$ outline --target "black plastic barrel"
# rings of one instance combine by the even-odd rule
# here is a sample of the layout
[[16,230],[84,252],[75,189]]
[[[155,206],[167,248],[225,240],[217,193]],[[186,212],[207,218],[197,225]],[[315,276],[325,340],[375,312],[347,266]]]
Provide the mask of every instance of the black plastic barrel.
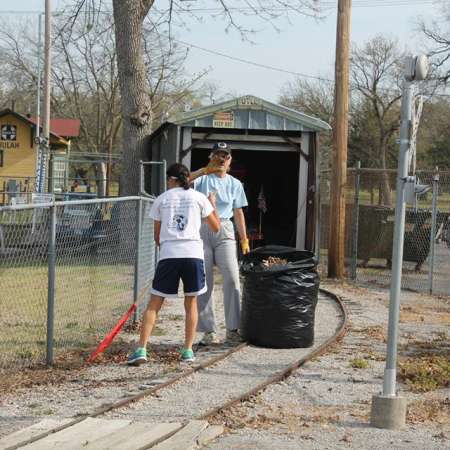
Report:
[[[294,248],[281,246],[266,246],[257,249],[244,256],[240,271],[243,278],[243,290],[241,324],[241,334],[246,341],[257,346],[273,348],[304,348],[312,346],[314,341],[314,332],[315,310],[318,298],[319,282],[319,277],[317,273],[317,262],[312,252],[306,251],[300,251]],[[271,257],[287,260],[287,264],[278,264],[267,267],[261,263]]]

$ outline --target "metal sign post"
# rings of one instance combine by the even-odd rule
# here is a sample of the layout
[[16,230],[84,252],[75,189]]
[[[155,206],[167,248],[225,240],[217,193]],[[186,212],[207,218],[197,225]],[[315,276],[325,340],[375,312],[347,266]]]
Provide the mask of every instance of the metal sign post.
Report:
[[[139,297],[140,289],[141,253],[140,244],[142,231],[143,213],[143,200],[139,198],[137,206],[137,215],[136,219],[137,223],[136,236],[136,252],[134,276],[133,299],[134,303],[137,303]],[[151,196],[145,191],[144,166],[149,165],[162,165],[164,177],[163,180],[163,191],[167,191],[167,183],[166,176],[167,164],[166,160],[158,161],[139,161],[139,196]],[[159,259],[159,253],[158,248],[155,248],[155,268]],[[134,313],[133,320],[136,323],[138,316],[139,304]]]
[[411,154],[412,120],[413,115],[412,111],[414,86],[413,82],[423,80],[427,75],[428,67],[426,56],[407,58],[407,65],[402,93],[400,137],[400,148],[397,175],[395,221],[393,247],[391,282],[389,313],[387,352],[382,395],[372,396],[371,424],[375,427],[393,429],[398,429],[404,427],[406,420],[406,398],[397,395],[396,388],[396,377],[398,330],[400,307],[400,299],[403,255],[406,205],[405,196],[405,188],[408,181],[408,170]]
[[149,165],[162,165],[163,171],[163,191],[164,193],[167,189],[167,182],[165,174],[166,174],[167,166],[167,162],[165,159],[161,161],[140,161],[139,180],[139,194],[142,195],[150,195],[145,191],[144,174],[144,166]]
[[433,277],[435,257],[436,230],[437,214],[437,200],[439,193],[439,174],[437,166],[433,179],[433,183],[432,212],[432,224],[430,234],[430,253],[429,272],[428,277],[429,293],[432,294],[433,290]]

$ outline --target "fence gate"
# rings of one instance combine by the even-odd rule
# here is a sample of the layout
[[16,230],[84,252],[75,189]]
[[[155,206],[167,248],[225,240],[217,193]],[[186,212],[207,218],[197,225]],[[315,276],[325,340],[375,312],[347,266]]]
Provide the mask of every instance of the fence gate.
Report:
[[[365,284],[383,287],[390,287],[392,249],[395,212],[395,170],[365,169],[349,169],[346,190],[346,237],[345,260],[348,276]],[[405,230],[402,287],[408,289],[442,295],[450,295],[450,217],[450,171],[416,171],[421,184],[430,186],[428,190],[417,197],[416,205],[407,205]],[[322,265],[327,263],[330,175],[330,171],[323,171],[321,177],[321,251]]]

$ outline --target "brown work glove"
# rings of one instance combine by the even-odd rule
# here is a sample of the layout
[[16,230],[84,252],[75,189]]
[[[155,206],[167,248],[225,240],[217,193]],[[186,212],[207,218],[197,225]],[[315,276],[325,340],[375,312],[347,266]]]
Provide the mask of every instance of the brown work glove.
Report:
[[244,255],[248,254],[250,252],[249,241],[246,237],[245,239],[241,239],[240,243],[242,252],[243,256]]

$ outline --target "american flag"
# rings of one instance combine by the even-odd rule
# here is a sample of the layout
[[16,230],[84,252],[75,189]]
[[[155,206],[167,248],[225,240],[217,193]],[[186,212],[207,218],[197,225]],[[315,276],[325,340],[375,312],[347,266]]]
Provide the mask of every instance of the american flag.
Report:
[[258,209],[259,209],[264,213],[268,212],[267,211],[267,208],[266,201],[263,190],[263,186],[261,184],[261,188],[260,191],[258,195]]

